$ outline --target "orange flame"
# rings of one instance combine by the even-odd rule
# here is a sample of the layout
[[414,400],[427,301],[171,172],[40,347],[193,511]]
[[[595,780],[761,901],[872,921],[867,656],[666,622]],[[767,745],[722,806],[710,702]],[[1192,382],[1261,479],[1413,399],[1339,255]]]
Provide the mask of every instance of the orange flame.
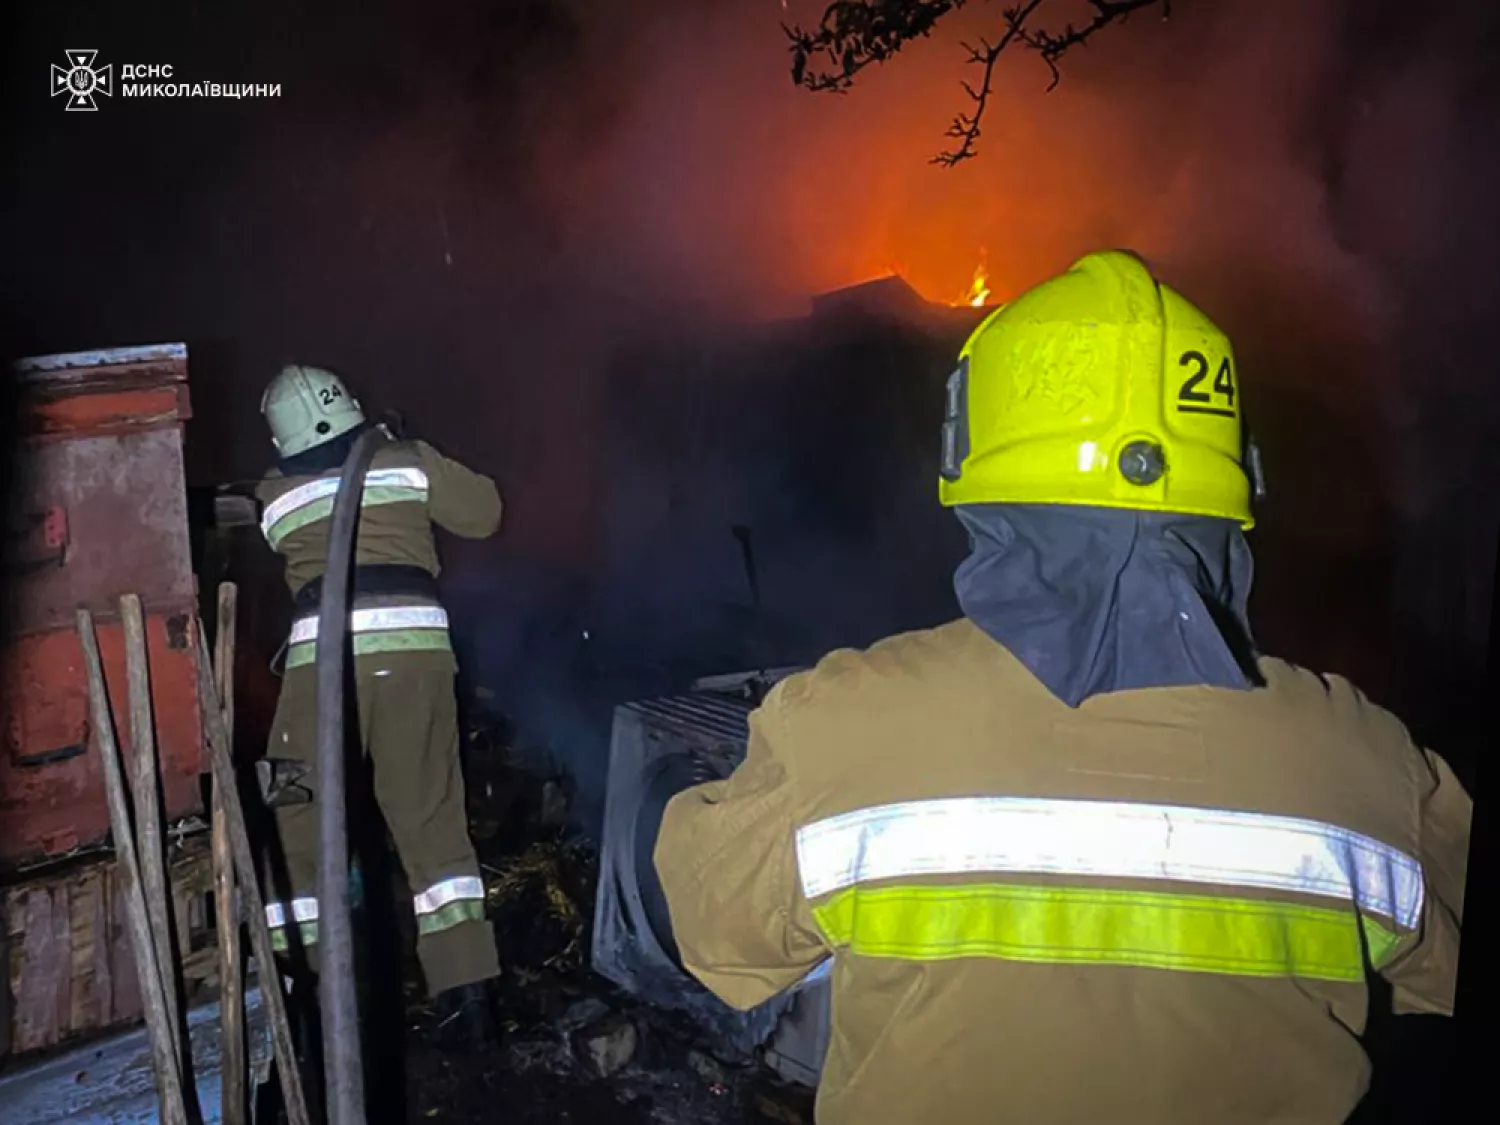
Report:
[[976,308],[985,306],[990,296],[989,280],[985,255],[981,251],[981,259],[975,270],[968,290],[960,303],[969,305]]

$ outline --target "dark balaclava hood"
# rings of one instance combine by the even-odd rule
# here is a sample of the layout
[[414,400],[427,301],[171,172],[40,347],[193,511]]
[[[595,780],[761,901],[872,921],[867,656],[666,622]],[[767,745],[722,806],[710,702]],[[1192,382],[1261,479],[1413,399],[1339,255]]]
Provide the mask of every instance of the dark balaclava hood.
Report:
[[366,421],[337,436],[294,455],[278,459],[278,468],[285,476],[320,475],[342,467],[357,440],[371,427],[372,422]]
[[956,573],[955,590],[964,614],[1023,663],[1056,696],[1072,708],[1094,695],[1124,690],[1190,685],[1245,689],[1261,684],[1245,611],[1254,568],[1248,544],[1236,522],[1213,518],[1082,506],[993,504],[961,506],[955,511],[971,537],[972,553]]

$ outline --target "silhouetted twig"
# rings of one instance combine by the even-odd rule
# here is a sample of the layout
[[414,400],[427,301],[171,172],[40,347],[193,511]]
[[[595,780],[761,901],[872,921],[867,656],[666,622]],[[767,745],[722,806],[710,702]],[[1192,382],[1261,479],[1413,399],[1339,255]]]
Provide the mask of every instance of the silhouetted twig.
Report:
[[[793,53],[792,78],[796,84],[814,92],[846,93],[864,68],[891,59],[909,42],[929,36],[937,23],[966,4],[969,0],[832,0],[815,30],[784,26]],[[1088,0],[1094,16],[1081,26],[1069,22],[1057,31],[1036,25],[1050,0],[1025,0],[1001,11],[1002,34],[992,42],[983,39],[976,47],[965,43],[969,64],[981,68],[982,77],[977,86],[963,81],[964,92],[974,104],[970,112],[957,114],[945,134],[957,144],[933,158],[934,163],[951,167],[975,155],[985,113],[989,109],[996,63],[1016,43],[1036,53],[1052,72],[1048,90],[1055,89],[1061,79],[1060,61],[1070,49],[1085,45],[1097,32],[1143,8],[1161,6],[1164,20],[1170,17],[1172,0]]]

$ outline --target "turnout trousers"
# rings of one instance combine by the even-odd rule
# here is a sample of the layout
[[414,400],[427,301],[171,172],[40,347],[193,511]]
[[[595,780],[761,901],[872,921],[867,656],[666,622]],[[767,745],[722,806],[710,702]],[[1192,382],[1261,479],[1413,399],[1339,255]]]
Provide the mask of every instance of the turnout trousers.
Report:
[[[454,687],[455,666],[451,652],[393,652],[355,656],[353,683],[356,691],[360,748],[372,774],[374,796],[383,814],[413,894],[419,958],[431,994],[499,975],[496,944],[484,914],[484,889],[468,832]],[[266,908],[274,945],[280,950],[292,949],[291,929],[316,970],[318,905],[316,900],[320,789],[316,759],[316,671],[310,664],[287,670],[266,756],[301,763],[308,772],[295,783],[312,794],[312,801],[272,807],[285,872],[268,871]]]

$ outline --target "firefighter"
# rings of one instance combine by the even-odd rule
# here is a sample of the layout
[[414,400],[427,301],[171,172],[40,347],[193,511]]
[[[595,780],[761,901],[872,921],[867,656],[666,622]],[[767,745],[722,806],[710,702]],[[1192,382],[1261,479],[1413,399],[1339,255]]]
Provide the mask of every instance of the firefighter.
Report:
[[730,778],[684,791],[668,804],[655,853],[683,966],[731,1006],[746,1010],[789,988],[831,958],[832,1027],[816,1112],[821,1124],[1343,1122],[1367,1089],[1370,1065],[1361,1045],[1371,970],[1390,982],[1397,1012],[1452,1015],[1472,802],[1447,765],[1348,682],[1257,654],[1245,619],[1252,560],[1245,540],[1259,468],[1242,433],[1239,375],[1226,334],[1128,252],[1093,254],[987,317],[967,342],[948,389],[940,495],[969,532],[972,551],[955,576],[961,621],[834,655],[776,687],[751,719],[748,756]]
[[[350,631],[360,743],[372,769],[373,789],[412,890],[420,961],[445,1034],[456,1045],[489,1046],[496,1036],[486,983],[499,972],[495,943],[484,914],[484,887],[468,833],[455,698],[455,661],[436,583],[439,567],[432,526],[474,540],[497,532],[503,507],[495,482],[442,455],[423,441],[395,440],[383,426],[387,441],[377,449],[365,478],[351,589]],[[319,815],[317,806],[315,656],[320,591],[326,562],[330,518],[342,466],[356,439],[372,425],[338,375],[315,367],[292,364],[270,383],[261,404],[280,460],[259,487],[263,534],[283,560],[296,611],[285,651],[284,682],[271,735],[266,776],[285,872],[269,871],[266,914],[278,949],[303,951],[315,968],[318,920],[316,885]]]

